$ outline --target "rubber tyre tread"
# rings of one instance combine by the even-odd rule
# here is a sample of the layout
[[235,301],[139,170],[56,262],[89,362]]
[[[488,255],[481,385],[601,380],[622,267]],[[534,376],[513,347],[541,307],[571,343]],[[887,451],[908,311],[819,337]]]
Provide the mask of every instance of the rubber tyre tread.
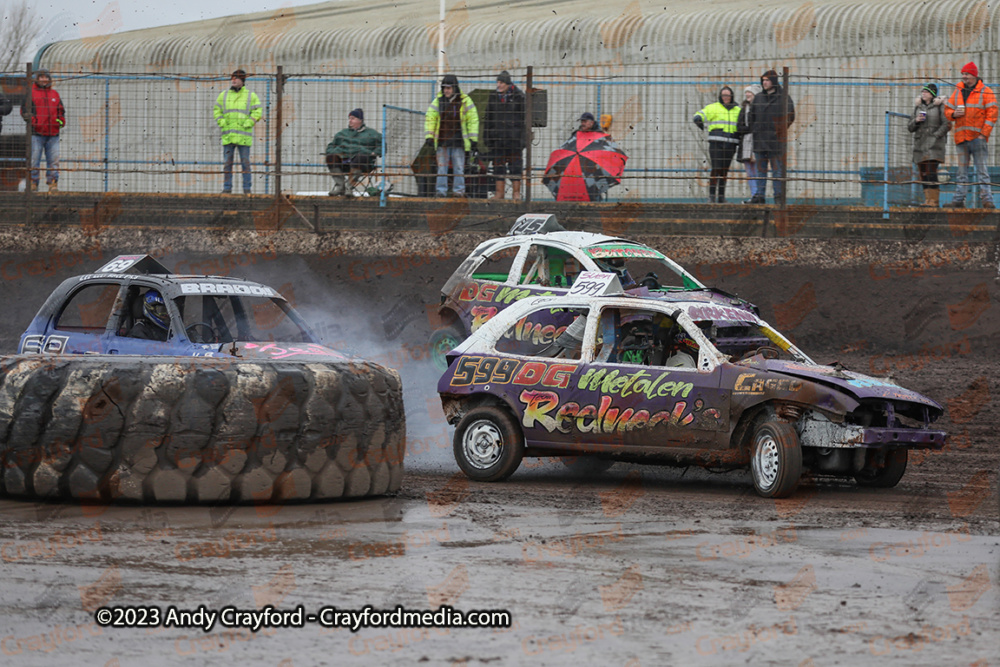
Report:
[[[784,498],[789,496],[797,489],[802,473],[802,452],[798,436],[792,424],[781,421],[765,421],[756,428],[751,443],[751,473],[756,491],[761,497],[776,498]],[[774,482],[768,489],[758,477],[753,464],[761,437],[769,433],[774,439],[778,447],[778,472]]]
[[289,502],[382,495],[400,490],[406,439],[402,386],[398,372],[370,362],[136,357],[11,355],[0,358],[0,497],[84,499],[88,501],[195,504]]
[[870,488],[891,488],[897,485],[906,471],[908,459],[908,450],[904,448],[889,449],[885,454],[885,464],[874,474],[866,474],[864,470],[855,474],[855,479],[859,486]]
[[[524,454],[524,439],[522,430],[511,415],[505,409],[495,406],[487,405],[473,408],[461,419],[456,429],[453,446],[456,461],[465,475],[474,481],[491,482],[501,481],[511,476],[518,469]],[[488,421],[498,428],[501,436],[501,454],[497,461],[488,468],[481,469],[474,466],[466,459],[463,443],[467,429],[481,419]]]

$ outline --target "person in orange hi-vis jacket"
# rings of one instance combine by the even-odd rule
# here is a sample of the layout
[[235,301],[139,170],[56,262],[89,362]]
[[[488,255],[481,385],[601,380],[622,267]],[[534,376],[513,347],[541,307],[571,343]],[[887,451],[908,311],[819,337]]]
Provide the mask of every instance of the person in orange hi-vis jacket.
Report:
[[994,93],[979,77],[978,69],[974,62],[970,62],[961,69],[962,85],[958,86],[946,103],[945,117],[955,123],[955,138],[959,164],[956,192],[951,202],[945,206],[953,208],[964,208],[968,179],[970,159],[975,162],[978,182],[980,186],[980,201],[982,208],[991,209],[995,208],[992,195],[988,170],[988,140],[998,119],[998,107]]

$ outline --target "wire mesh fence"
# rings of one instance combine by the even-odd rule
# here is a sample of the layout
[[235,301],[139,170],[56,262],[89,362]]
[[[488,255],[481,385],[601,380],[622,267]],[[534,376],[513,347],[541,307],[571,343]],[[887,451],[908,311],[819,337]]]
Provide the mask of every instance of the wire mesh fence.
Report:
[[[67,123],[61,134],[60,191],[215,194],[223,189],[221,133],[211,114],[217,97],[229,87],[229,78],[173,74],[52,72],[54,86],[66,108]],[[551,201],[553,195],[540,183],[548,158],[573,132],[583,111],[610,118],[608,132],[628,158],[621,181],[603,196],[608,201],[707,202],[710,163],[708,135],[692,122],[695,112],[717,101],[721,87],[730,86],[739,104],[747,87],[760,81],[760,70],[729,71],[695,75],[678,74],[601,76],[598,72],[553,68],[534,71],[532,89],[544,92],[546,105],[531,137],[532,198]],[[788,201],[881,206],[888,186],[890,206],[919,203],[920,189],[912,157],[912,137],[906,128],[917,94],[931,76],[928,72],[872,75],[862,71],[817,77],[806,70],[789,72],[787,89],[796,113],[787,136]],[[422,73],[353,76],[286,72],[281,82],[276,72],[252,72],[245,85],[259,96],[265,117],[253,130],[254,142],[250,152],[254,193],[274,194],[279,167],[284,193],[323,193],[331,187],[323,152],[335,134],[346,127],[349,111],[362,107],[367,125],[384,134],[386,154],[376,167],[400,196],[423,194],[414,166],[424,138],[424,114],[439,89],[438,78]],[[25,73],[8,73],[2,77],[4,94],[14,102],[13,113],[4,117],[0,142],[1,188],[24,188],[26,126],[21,117]],[[495,71],[457,70],[461,91],[483,101],[496,86]],[[728,174],[730,202],[749,197],[751,187],[743,164],[733,160]],[[954,143],[950,139],[942,178],[952,178],[956,161]],[[955,83],[936,78],[942,96],[952,95]],[[516,86],[526,89],[525,71],[512,71]],[[886,111],[895,114],[886,128]]]

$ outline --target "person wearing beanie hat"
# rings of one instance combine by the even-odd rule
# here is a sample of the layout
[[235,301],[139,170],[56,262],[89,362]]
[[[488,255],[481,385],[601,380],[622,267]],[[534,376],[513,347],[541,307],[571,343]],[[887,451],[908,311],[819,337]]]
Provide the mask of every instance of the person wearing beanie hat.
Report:
[[711,163],[709,187],[709,203],[725,203],[725,195],[727,175],[739,143],[737,132],[737,121],[740,111],[740,107],[735,100],[734,91],[728,86],[722,86],[718,96],[718,101],[703,108],[694,115],[693,122],[702,130],[708,129],[709,154]]
[[249,154],[253,139],[253,126],[262,119],[262,107],[259,97],[244,86],[247,76],[245,70],[237,69],[230,76],[231,87],[218,95],[213,111],[215,120],[222,133],[223,157],[223,194],[232,194],[232,176],[235,153],[239,153],[242,170],[244,194],[250,195],[252,183]]
[[[326,148],[325,161],[334,183],[329,192],[329,196],[354,195],[357,184],[363,176],[374,170],[376,159],[382,155],[382,134],[364,125],[364,112],[360,107],[348,112],[348,127],[338,132]],[[350,187],[347,187],[347,177],[350,172]]]
[[60,131],[65,125],[65,110],[59,94],[52,87],[51,75],[48,69],[41,68],[35,72],[35,80],[27,97],[22,105],[22,117],[31,127],[31,170],[28,188],[37,190],[39,184],[41,159],[43,152],[46,159],[46,181],[49,193],[58,191]]
[[475,105],[471,99],[460,90],[458,79],[454,74],[445,74],[441,82],[441,92],[433,100],[425,116],[425,145],[436,151],[437,168],[436,197],[448,196],[448,176],[450,168],[453,175],[452,194],[456,197],[465,197],[465,153],[469,151],[478,152],[479,116]]
[[483,125],[483,142],[491,160],[496,189],[495,194],[496,198],[503,199],[505,195],[505,188],[507,177],[511,179],[512,199],[520,199],[521,181],[523,166],[523,150],[526,144],[526,102],[524,93],[514,85],[510,73],[506,69],[496,76],[496,89],[489,94]]
[[747,203],[758,204],[765,204],[766,180],[769,167],[773,170],[772,186],[775,202],[780,205],[784,203],[786,189],[785,178],[788,129],[795,119],[795,110],[793,101],[786,91],[779,85],[777,72],[771,68],[760,77],[762,93],[756,95],[749,109],[749,127],[752,134],[753,148],[757,171],[758,193]]
[[744,88],[744,98],[737,121],[737,135],[740,141],[738,145],[736,160],[744,164],[751,197],[743,203],[762,203],[763,193],[759,192],[757,176],[757,166],[753,151],[753,137],[750,127],[750,108],[755,97],[762,92],[762,85],[754,83]]
[[945,159],[947,136],[951,126],[944,114],[944,97],[937,97],[937,84],[929,83],[922,88],[915,102],[915,107],[907,128],[913,135],[913,160],[918,166],[924,197],[924,206],[938,208],[940,192],[938,180],[938,167]]
[[998,119],[998,108],[994,93],[979,77],[978,69],[974,62],[969,62],[961,70],[961,83],[945,103],[944,116],[955,124],[955,139],[959,164],[956,190],[951,201],[944,206],[954,208],[964,208],[968,186],[970,161],[975,163],[980,192],[980,207],[990,209],[995,209],[988,172],[989,160],[988,141]]

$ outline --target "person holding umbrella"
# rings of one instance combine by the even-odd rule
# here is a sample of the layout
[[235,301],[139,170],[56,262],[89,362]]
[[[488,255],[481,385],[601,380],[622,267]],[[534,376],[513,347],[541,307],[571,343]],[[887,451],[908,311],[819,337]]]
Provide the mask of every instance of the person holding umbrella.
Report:
[[727,175],[739,141],[737,137],[737,122],[741,109],[734,99],[733,90],[728,86],[723,86],[718,97],[718,101],[703,108],[695,114],[693,121],[701,130],[708,130],[709,153],[711,164],[709,203],[725,203],[725,195]]
[[598,201],[609,188],[620,183],[625,164],[628,158],[608,134],[600,130],[593,114],[586,112],[579,117],[580,125],[560,148],[551,153],[542,183],[548,187],[558,201]]

